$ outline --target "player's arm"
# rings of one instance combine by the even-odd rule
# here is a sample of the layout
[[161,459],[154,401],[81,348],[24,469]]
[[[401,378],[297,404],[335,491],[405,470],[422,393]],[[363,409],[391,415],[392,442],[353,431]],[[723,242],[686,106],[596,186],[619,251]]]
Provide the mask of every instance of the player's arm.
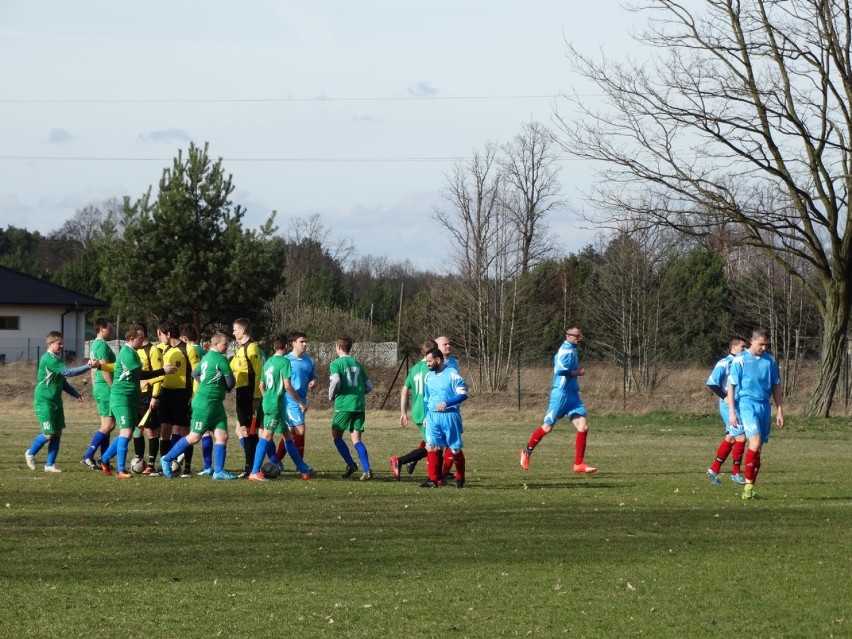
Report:
[[784,422],[783,403],[783,393],[780,384],[777,384],[772,387],[772,397],[777,409],[776,422],[779,429],[783,429],[785,424]]
[[261,379],[262,365],[259,349],[255,343],[251,342],[246,349],[246,356],[248,367],[248,386],[253,389],[253,397],[260,398],[259,385]]
[[330,378],[328,394],[329,400],[333,402],[339,393],[341,384],[341,378],[339,373],[335,372],[335,368],[333,364],[330,368]]
[[728,406],[729,424],[734,428],[737,424],[737,417],[735,407],[735,384],[729,380],[725,400]]
[[77,400],[81,402],[84,401],[82,397],[76,389],[63,377],[63,391],[70,395]]
[[227,362],[224,362],[219,369],[222,374],[222,378],[225,385],[227,391],[229,392],[235,387],[236,383],[236,379],[235,375]]
[[372,382],[369,378],[366,378],[364,383],[365,393],[366,394],[371,392],[374,388],[374,386]]
[[78,376],[93,369],[98,367],[90,364],[85,364],[78,367],[70,368],[65,365],[59,373],[64,377],[73,377]]
[[305,404],[302,403],[301,399],[296,392],[292,385],[291,379],[288,377],[284,377],[284,384],[285,392],[296,402],[300,409],[304,412],[306,408]]
[[409,390],[408,386],[403,385],[400,395],[400,426],[406,427],[408,423],[407,413],[408,409],[408,404]]

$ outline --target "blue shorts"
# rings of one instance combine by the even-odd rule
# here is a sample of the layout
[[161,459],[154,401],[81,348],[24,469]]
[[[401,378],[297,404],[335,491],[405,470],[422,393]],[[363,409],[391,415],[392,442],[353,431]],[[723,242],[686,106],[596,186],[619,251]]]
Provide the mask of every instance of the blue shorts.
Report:
[[425,423],[425,440],[427,445],[458,450],[463,449],[462,432],[462,420],[461,415],[458,411],[439,412],[429,411]]
[[286,405],[286,416],[290,427],[297,427],[305,424],[306,420],[304,412],[300,409],[298,405],[288,403]]
[[771,406],[769,402],[755,401],[743,398],[739,400],[738,407],[739,422],[741,423],[747,438],[757,435],[761,435],[761,443],[765,443],[769,440],[771,423]]
[[744,431],[741,419],[738,419],[736,427],[731,427],[729,423],[729,407],[726,401],[720,401],[719,408],[720,413],[725,429],[726,434],[733,436],[743,435]]
[[565,417],[572,419],[577,416],[586,416],[586,410],[577,393],[566,393],[562,391],[556,391],[551,393],[550,401],[547,412],[544,418],[544,423],[553,426],[560,418]]

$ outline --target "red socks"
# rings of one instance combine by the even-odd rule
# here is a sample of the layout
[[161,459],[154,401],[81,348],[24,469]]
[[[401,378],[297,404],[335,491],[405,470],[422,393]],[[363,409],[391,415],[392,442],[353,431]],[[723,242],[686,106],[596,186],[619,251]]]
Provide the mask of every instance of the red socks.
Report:
[[530,450],[534,449],[547,434],[542,427],[539,427],[531,436],[528,442],[528,447]]
[[712,471],[717,474],[720,472],[722,465],[729,455],[734,445],[726,440],[724,438],[717,449],[715,460],[711,467]]
[[305,434],[301,434],[295,431],[293,434],[294,443],[301,457],[304,459],[305,439]]
[[754,483],[756,477],[757,471],[756,467],[758,455],[757,451],[755,451],[748,449],[745,454],[745,478],[748,483]]
[[735,441],[733,445],[732,460],[732,474],[738,474],[741,472],[741,468],[746,442],[744,441]]
[[439,472],[441,465],[441,461],[438,454],[438,451],[429,451],[426,458],[427,462],[427,474],[428,478],[436,483],[442,479],[439,476]]
[[588,431],[580,432],[579,430],[576,435],[575,444],[575,464],[583,464]]

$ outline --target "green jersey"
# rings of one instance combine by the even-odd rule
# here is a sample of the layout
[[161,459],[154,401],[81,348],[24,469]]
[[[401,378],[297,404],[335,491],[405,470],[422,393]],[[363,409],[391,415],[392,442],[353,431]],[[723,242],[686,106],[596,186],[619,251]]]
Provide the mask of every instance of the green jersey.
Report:
[[424,395],[424,384],[426,375],[429,371],[428,366],[424,360],[420,360],[411,368],[405,381],[404,386],[410,389],[409,397],[410,401],[412,420],[418,425],[423,423],[425,418]]
[[356,359],[347,355],[333,360],[330,365],[330,375],[332,380],[339,379],[339,384],[334,402],[334,410],[352,412],[363,412],[365,408],[365,391],[368,378],[365,370],[360,362]]
[[39,362],[37,374],[37,382],[34,394],[34,403],[37,405],[55,405],[61,402],[61,396],[63,388],[64,378],[61,373],[66,367],[59,354],[55,355],[48,351],[43,354]]
[[115,362],[115,368],[110,396],[110,405],[114,403],[123,405],[138,406],[141,391],[138,371],[142,370],[142,363],[137,351],[124,343]]
[[[105,360],[109,363],[116,363],[116,355],[105,340],[98,338],[93,341],[90,350],[90,357],[98,361]],[[94,372],[94,385],[106,385],[107,383],[101,370],[97,369]]]
[[284,396],[287,394],[285,388],[285,380],[291,378],[291,367],[290,360],[284,355],[276,354],[267,360],[263,368],[262,377],[262,382],[264,386],[264,392],[262,402],[263,414],[269,416],[277,416],[283,413]]
[[203,403],[209,405],[220,404],[224,401],[227,390],[225,378],[233,374],[228,360],[226,356],[214,350],[210,350],[204,356],[196,368],[200,374],[199,382],[193,402],[193,407]]

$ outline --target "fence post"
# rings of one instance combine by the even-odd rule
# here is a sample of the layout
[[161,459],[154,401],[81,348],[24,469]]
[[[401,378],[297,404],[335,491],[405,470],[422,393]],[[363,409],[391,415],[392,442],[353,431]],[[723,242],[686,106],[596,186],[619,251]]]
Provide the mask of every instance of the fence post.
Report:
[[516,353],[517,384],[517,407],[520,412],[521,409],[521,354],[519,349]]

